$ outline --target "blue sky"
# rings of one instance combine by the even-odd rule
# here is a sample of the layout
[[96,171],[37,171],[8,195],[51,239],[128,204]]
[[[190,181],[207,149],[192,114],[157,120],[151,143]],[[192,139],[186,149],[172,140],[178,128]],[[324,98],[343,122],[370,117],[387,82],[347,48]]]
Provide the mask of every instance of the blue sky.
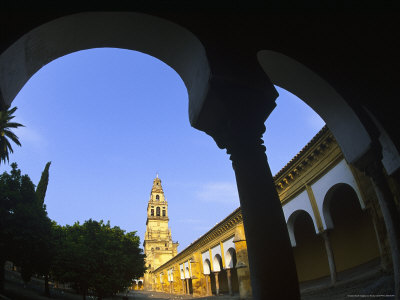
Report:
[[[183,82],[175,71],[159,60],[145,54],[128,50],[103,48],[76,52],[58,59],[45,66],[32,77],[16,97],[12,105],[18,107],[15,120],[27,126],[15,131],[20,138],[23,147],[15,147],[9,163],[16,161],[23,173],[28,174],[36,185],[46,163],[51,160],[49,185],[45,201],[49,217],[63,225],[90,219],[105,220],[128,231],[137,231],[142,241],[145,232],[146,210],[153,179],[159,174],[169,206],[169,214],[173,240],[180,242],[179,251],[183,249],[239,206],[234,174],[229,158],[225,151],[218,148],[211,137],[191,127],[188,118],[188,96]],[[267,129],[264,138],[272,174],[277,173],[325,124],[315,113],[298,98],[284,90],[277,87],[279,95],[276,108],[266,122]],[[1,165],[1,172],[10,170],[9,166]]]

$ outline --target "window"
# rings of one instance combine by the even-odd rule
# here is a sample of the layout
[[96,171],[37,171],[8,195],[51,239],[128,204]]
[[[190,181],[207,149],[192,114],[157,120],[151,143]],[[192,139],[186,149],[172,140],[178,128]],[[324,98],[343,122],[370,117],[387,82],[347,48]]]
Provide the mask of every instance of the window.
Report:
[[154,209],[151,209],[151,216],[154,216]]
[[166,215],[166,211],[164,209],[162,212],[162,216],[165,217]]
[[160,216],[160,207],[157,207],[156,210],[156,216]]
[[160,250],[160,248],[158,247],[156,247],[156,250]]
[[156,200],[159,201],[159,195],[156,195]]

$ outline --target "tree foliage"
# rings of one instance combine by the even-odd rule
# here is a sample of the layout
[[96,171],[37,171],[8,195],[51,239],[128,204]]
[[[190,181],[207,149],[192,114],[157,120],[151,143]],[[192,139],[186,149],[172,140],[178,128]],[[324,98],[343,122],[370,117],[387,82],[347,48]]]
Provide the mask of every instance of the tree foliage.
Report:
[[17,128],[23,126],[22,124],[10,121],[14,118],[13,113],[16,111],[17,107],[10,109],[3,107],[0,110],[0,165],[2,161],[4,163],[9,162],[9,153],[13,153],[13,149],[10,140],[16,144],[16,145],[21,146],[18,137],[12,132],[11,128]]
[[[124,290],[131,285],[133,279],[141,277],[145,270],[144,255],[140,245],[140,240],[135,232],[126,232],[118,227],[111,227],[110,223],[98,222],[90,219],[82,224],[78,222],[71,226],[61,226],[48,218],[44,202],[48,182],[50,161],[44,169],[37,190],[28,175],[22,175],[16,163],[11,164],[12,169],[10,173],[4,172],[0,177],[0,289],[4,286],[4,264],[6,260],[12,261],[15,265],[20,267],[22,278],[27,282],[33,274],[45,276],[46,280],[51,276],[57,281],[71,284],[77,291],[85,296],[89,291],[102,298]],[[45,289],[48,295],[48,284]]]
[[145,270],[144,255],[139,247],[140,243],[139,237],[133,232],[126,233],[118,227],[111,227],[109,223],[99,222],[90,219],[82,224],[76,223],[71,226],[66,226],[61,234],[64,238],[58,246],[59,252],[56,258],[53,271],[55,278],[61,282],[71,283],[75,289],[85,297],[88,291],[92,291],[100,298],[112,295],[125,289],[131,285],[133,279],[141,277]]
[[[22,175],[16,163],[12,163],[10,175],[6,172],[0,175],[0,239],[1,265],[2,273],[5,260],[9,260],[21,268],[21,276],[27,282],[33,274],[40,274],[47,259],[48,241],[51,235],[51,221],[48,217],[44,205],[37,198],[34,185],[28,175]],[[3,272],[0,283],[2,287],[4,281]]]
[[49,169],[51,162],[48,162],[45,167],[44,171],[43,171],[39,182],[36,189],[36,194],[39,200],[43,205],[46,193],[49,180]]

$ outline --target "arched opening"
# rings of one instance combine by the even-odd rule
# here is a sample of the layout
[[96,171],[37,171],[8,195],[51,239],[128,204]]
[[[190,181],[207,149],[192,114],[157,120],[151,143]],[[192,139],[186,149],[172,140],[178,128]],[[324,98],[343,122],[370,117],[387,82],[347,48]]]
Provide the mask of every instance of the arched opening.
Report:
[[211,265],[209,259],[205,259],[203,263],[203,273],[206,275],[210,275],[211,271]]
[[[140,13],[130,12],[84,12],[59,18],[44,24],[34,29],[23,36],[7,49],[2,55],[0,63],[0,72],[6,74],[10,72],[17,75],[10,78],[1,77],[0,84],[3,99],[6,104],[10,104],[29,78],[43,66],[55,59],[74,52],[86,49],[109,47],[134,50],[149,54],[163,61],[173,68],[182,78],[188,89],[189,101],[194,101],[191,106],[193,111],[200,109],[198,102],[202,102],[206,91],[209,74],[209,69],[205,51],[201,43],[191,32],[180,26],[164,19]],[[167,35],[168,39],[160,38]],[[27,54],[30,59],[25,60]],[[46,47],[46,52],[41,51]]]
[[[222,258],[220,254],[216,254],[213,259],[213,269],[214,273],[218,271],[218,274],[219,294],[228,294],[229,290],[228,286],[227,275],[226,271],[223,267],[223,265]],[[215,284],[216,286],[215,278],[214,279],[214,287],[212,287],[213,293],[216,293],[216,289]],[[215,274],[213,274],[214,276],[215,277]]]
[[235,293],[239,293],[239,284],[236,266],[237,266],[237,262],[236,251],[235,249],[231,247],[226,251],[225,256],[226,265],[226,269],[229,269],[231,280],[232,292]]
[[330,238],[336,266],[338,272],[355,267],[373,260],[379,257],[379,250],[371,217],[367,212],[362,210],[356,193],[350,185],[341,183],[335,185],[329,189],[324,199],[323,208],[324,217],[332,222],[330,230]]
[[336,90],[327,82],[314,72],[299,62],[283,54],[268,50],[263,50],[258,53],[258,59],[261,66],[274,84],[294,94],[301,99],[315,111],[326,123],[338,142],[346,160],[350,163],[354,162],[369,150],[371,143],[371,139],[369,134],[357,115]]
[[314,224],[309,213],[303,210],[299,210],[292,213],[292,214],[288,219],[288,223],[289,233],[292,229],[292,235],[294,239],[294,245],[292,240],[293,251],[299,282],[307,281],[327,276],[330,275],[327,255],[325,249],[324,242],[322,238],[316,234]]

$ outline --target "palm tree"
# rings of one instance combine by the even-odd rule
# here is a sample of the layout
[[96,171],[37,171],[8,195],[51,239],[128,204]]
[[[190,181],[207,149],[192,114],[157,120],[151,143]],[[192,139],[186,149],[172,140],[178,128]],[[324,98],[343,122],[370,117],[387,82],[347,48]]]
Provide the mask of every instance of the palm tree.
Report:
[[16,111],[17,107],[15,107],[11,109],[5,108],[0,110],[0,165],[2,161],[4,163],[9,162],[9,153],[13,153],[13,149],[9,140],[9,139],[13,142],[19,146],[21,146],[18,137],[9,129],[13,128],[17,128],[24,125],[10,121],[14,118],[13,113]]

